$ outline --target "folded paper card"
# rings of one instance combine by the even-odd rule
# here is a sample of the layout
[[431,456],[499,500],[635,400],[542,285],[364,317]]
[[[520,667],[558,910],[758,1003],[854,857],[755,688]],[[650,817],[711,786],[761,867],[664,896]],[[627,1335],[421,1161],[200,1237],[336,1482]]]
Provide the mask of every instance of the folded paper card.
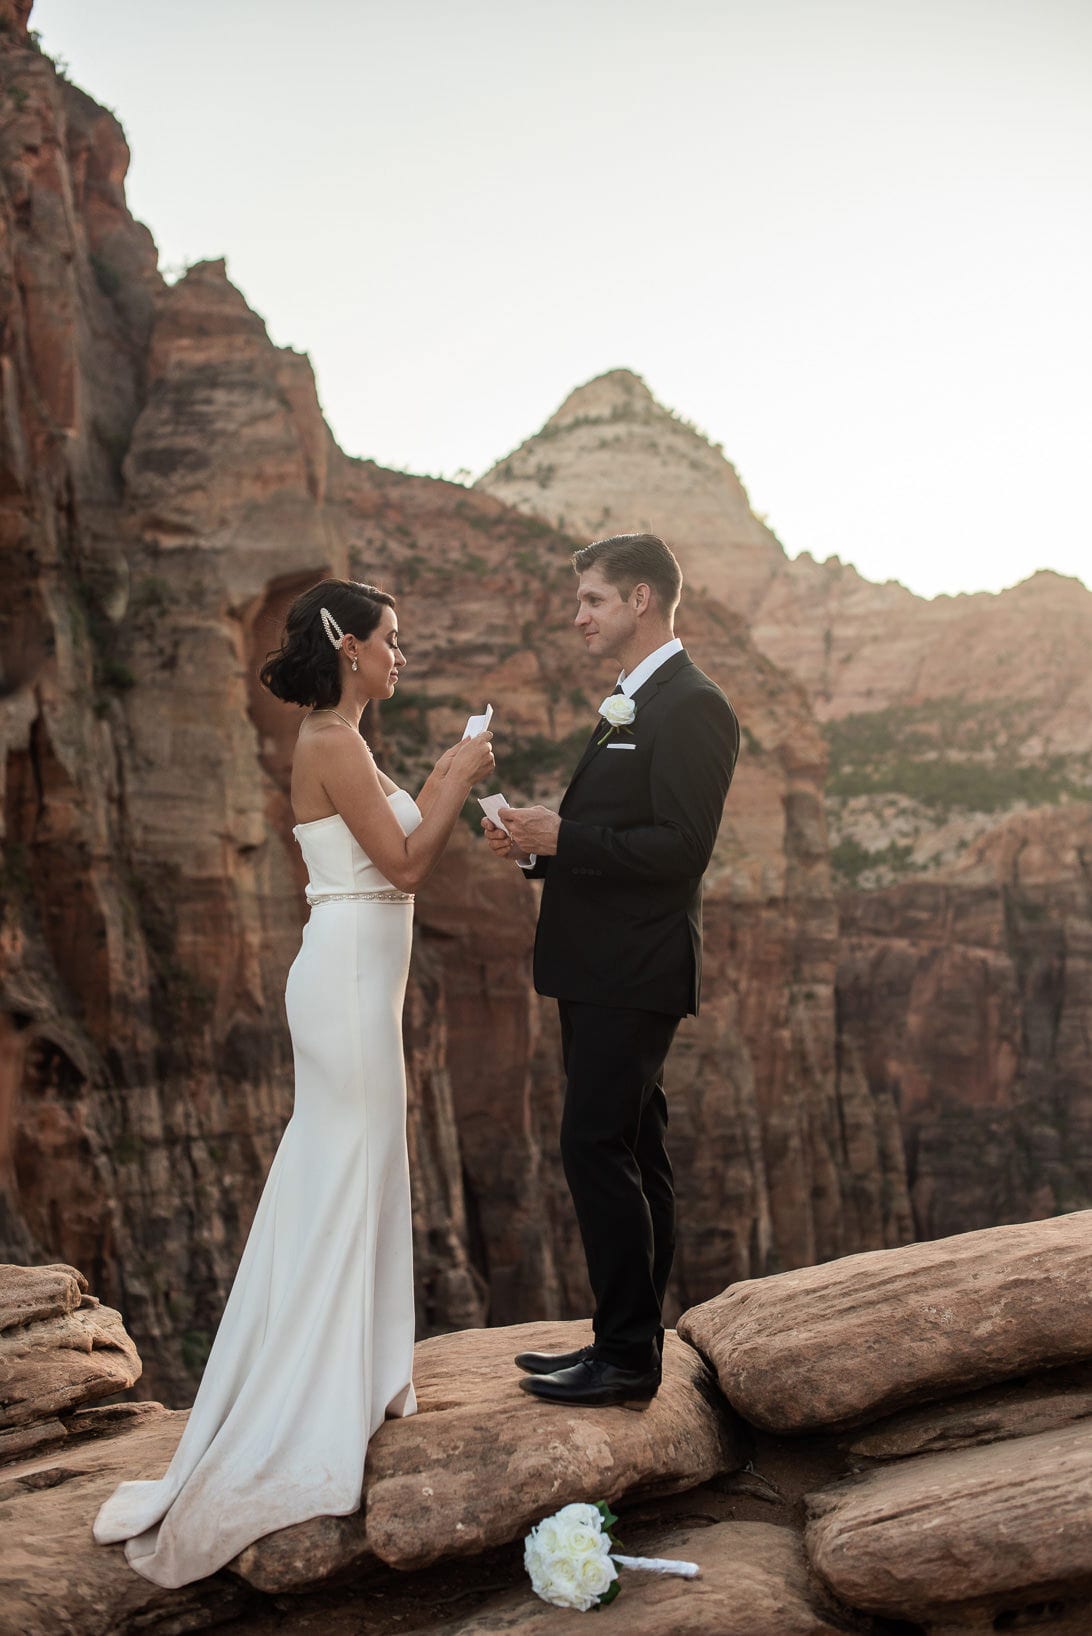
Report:
[[499,809],[509,805],[506,797],[500,794],[479,798],[479,804],[488,819],[507,834],[509,832],[499,816]]
[[479,715],[473,715],[469,717],[463,735],[464,739],[477,736],[488,729],[493,715],[493,708],[491,704],[487,704],[485,712]]

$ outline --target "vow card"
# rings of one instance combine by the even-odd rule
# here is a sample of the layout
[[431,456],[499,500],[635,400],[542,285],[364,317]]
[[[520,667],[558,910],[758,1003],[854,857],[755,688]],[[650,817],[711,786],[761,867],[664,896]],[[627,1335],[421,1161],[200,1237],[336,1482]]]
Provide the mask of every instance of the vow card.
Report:
[[473,715],[469,717],[463,735],[464,739],[477,736],[488,729],[493,715],[493,708],[491,704],[487,704],[485,712],[479,715]]
[[486,816],[494,824],[506,834],[510,833],[498,815],[499,808],[510,806],[505,795],[498,794],[488,796],[484,798],[479,798],[479,804]]

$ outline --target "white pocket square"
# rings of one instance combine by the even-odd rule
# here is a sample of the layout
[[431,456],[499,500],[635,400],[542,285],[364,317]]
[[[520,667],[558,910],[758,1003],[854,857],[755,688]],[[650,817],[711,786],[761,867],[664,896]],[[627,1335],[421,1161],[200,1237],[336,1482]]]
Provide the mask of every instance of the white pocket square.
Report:
[[606,748],[610,750],[619,750],[634,751],[637,747],[636,743],[615,742],[611,742],[607,744]]

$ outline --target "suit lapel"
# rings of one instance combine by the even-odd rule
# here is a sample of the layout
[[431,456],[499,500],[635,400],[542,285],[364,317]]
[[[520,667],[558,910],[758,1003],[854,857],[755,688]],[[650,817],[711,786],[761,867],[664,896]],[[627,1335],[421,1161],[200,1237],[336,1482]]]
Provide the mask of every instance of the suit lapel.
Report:
[[[660,688],[682,669],[692,663],[684,649],[667,660],[637,690],[633,697],[639,721],[641,708],[649,703],[657,694]],[[608,725],[601,716],[572,774],[562,804],[567,800],[580,776],[601,748],[599,741]]]
[[598,741],[608,724],[603,718],[599,717],[586,746],[571,776],[569,785],[566,791],[566,797],[572,789],[578,777],[594,756],[598,747]]

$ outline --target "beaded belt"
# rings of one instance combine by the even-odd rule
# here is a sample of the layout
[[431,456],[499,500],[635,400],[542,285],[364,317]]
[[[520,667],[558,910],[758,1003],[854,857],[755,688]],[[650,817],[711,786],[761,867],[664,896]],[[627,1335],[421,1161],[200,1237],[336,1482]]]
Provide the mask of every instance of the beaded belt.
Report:
[[373,891],[317,894],[307,899],[311,907],[334,901],[365,901],[403,903],[414,901],[414,894],[403,892],[393,888]]

